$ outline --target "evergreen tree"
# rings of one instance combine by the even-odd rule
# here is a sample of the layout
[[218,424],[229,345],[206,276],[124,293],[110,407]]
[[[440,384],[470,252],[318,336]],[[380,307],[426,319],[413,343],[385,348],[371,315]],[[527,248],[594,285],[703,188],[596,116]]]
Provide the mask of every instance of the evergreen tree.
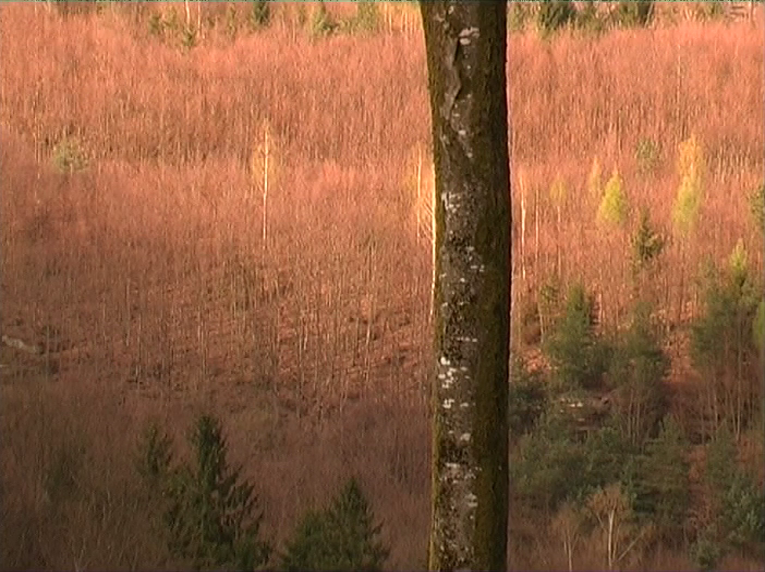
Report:
[[517,437],[529,432],[533,427],[546,408],[547,400],[545,385],[539,375],[528,371],[525,363],[521,357],[515,357],[513,361],[511,380],[509,391],[509,402],[508,409],[510,434]]
[[636,496],[636,510],[645,515],[655,526],[662,541],[671,545],[679,545],[684,539],[685,526],[690,505],[689,484],[689,463],[687,458],[689,445],[675,419],[670,417],[665,419],[657,437],[649,441],[640,465],[638,490]]
[[541,33],[545,37],[573,22],[576,16],[576,9],[573,3],[569,0],[545,0],[539,4],[538,13],[538,26]]
[[611,378],[616,386],[616,397],[615,401],[617,418],[624,435],[635,445],[640,446],[647,438],[655,435],[668,404],[665,393],[663,381],[669,370],[669,359],[662,349],[655,330],[652,326],[650,306],[646,303],[638,303],[634,311],[632,323],[625,341],[615,354],[611,370]]
[[654,13],[654,2],[651,0],[624,0],[619,2],[615,15],[616,21],[621,25],[627,27],[646,27],[652,22]]
[[569,291],[564,314],[558,322],[552,335],[543,348],[553,364],[557,380],[564,388],[571,389],[581,388],[590,389],[599,387],[607,364],[609,351],[606,345],[600,340],[595,331],[594,311],[592,302],[581,284],[575,284]]
[[309,511],[304,517],[288,545],[282,560],[283,569],[290,571],[325,570],[352,570],[375,571],[380,570],[388,555],[388,550],[377,540],[382,526],[374,524],[374,516],[356,480],[352,478],[327,510],[319,511]]
[[704,374],[708,395],[707,416],[713,424],[709,430],[712,434],[720,423],[728,423],[737,438],[754,417],[759,406],[761,370],[757,368],[757,349],[752,334],[752,324],[756,322],[757,307],[760,299],[756,286],[748,270],[747,255],[740,240],[730,257],[727,271],[722,276],[715,269],[709,272],[706,280],[705,313],[692,324],[692,356],[695,366]]
[[248,481],[240,481],[240,469],[230,469],[226,461],[227,449],[219,421],[207,415],[198,418],[190,439],[195,455],[192,463],[180,466],[171,473],[165,490],[169,503],[164,517],[169,535],[169,547],[173,554],[191,563],[196,569],[224,567],[230,570],[252,570],[265,564],[270,556],[270,545],[258,539],[262,515],[255,512],[257,500],[253,493],[253,487]]

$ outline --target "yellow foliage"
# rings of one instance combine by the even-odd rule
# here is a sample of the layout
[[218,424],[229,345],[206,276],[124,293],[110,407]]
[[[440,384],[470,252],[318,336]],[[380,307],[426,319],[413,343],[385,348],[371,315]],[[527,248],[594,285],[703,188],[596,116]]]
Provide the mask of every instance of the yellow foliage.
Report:
[[597,216],[598,220],[604,222],[615,225],[620,226],[626,221],[628,215],[629,207],[626,195],[624,189],[624,183],[617,169],[615,169],[605,188],[601,202],[599,207]]
[[679,147],[678,170],[681,181],[673,211],[673,220],[678,231],[683,234],[691,232],[696,223],[701,205],[705,167],[702,147],[693,134],[689,139],[680,143]]

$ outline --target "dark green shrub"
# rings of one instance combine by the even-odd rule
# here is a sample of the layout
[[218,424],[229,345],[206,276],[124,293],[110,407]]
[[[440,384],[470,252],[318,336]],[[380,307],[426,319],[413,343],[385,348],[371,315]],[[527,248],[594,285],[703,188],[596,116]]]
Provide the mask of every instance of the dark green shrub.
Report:
[[723,509],[721,517],[726,529],[726,540],[732,548],[749,553],[754,557],[761,559],[765,553],[765,494],[757,484],[752,476],[739,469],[723,493],[722,498]]
[[703,531],[691,546],[691,556],[701,571],[711,571],[716,569],[719,561],[723,555],[722,547],[715,539],[716,534],[714,526],[710,526],[708,530]]
[[161,540],[156,546],[162,551],[161,559],[169,559],[171,555],[168,549],[165,535],[167,531],[164,520],[164,512],[167,507],[165,494],[172,468],[173,458],[173,441],[160,427],[156,422],[151,422],[142,433],[134,457],[134,465],[141,480],[142,486],[137,489],[135,511],[143,514],[152,536]]
[[271,17],[270,4],[269,0],[252,0],[248,19],[251,28],[256,30],[267,27],[269,26]]
[[539,420],[532,432],[522,437],[517,447],[513,451],[510,464],[510,480],[514,502],[519,501],[527,507],[536,510],[555,511],[564,501],[578,498],[585,485],[581,479],[585,462],[582,444],[578,442],[567,420],[553,410],[548,410]]
[[636,493],[636,510],[647,515],[656,528],[658,536],[663,542],[677,546],[682,543],[690,506],[689,481],[689,463],[687,459],[689,444],[676,420],[669,417],[664,419],[658,436],[647,443],[644,455],[641,460],[639,472],[639,482]]
[[539,4],[537,19],[540,32],[545,37],[557,31],[566,26],[574,20],[576,16],[576,9],[570,0],[545,0]]
[[374,571],[381,570],[389,551],[378,541],[381,525],[374,525],[374,516],[356,480],[351,479],[328,509],[320,511],[309,511],[302,520],[288,545],[282,560],[282,567],[288,571],[331,570],[353,570]]
[[761,359],[765,356],[765,299],[761,299],[753,322],[753,339],[756,347],[760,355]]
[[652,23],[654,12],[654,2],[651,0],[624,0],[619,2],[616,10],[614,11],[613,16],[617,25],[624,27],[646,27]]
[[707,447],[704,477],[711,513],[699,534],[692,548],[692,554],[702,570],[713,570],[721,558],[732,552],[760,559],[765,555],[765,494],[757,484],[753,476],[737,463],[737,450],[734,435],[723,425],[714,435]]
[[509,425],[511,436],[517,437],[527,433],[532,429],[547,407],[547,395],[544,382],[539,374],[535,372],[529,372],[523,359],[519,357],[515,357],[512,364],[511,377],[509,388]]
[[704,480],[708,487],[715,516],[715,540],[723,552],[734,550],[745,552],[752,556],[761,558],[765,552],[765,493],[757,486],[755,478],[737,462],[737,449],[734,437],[727,427],[722,426],[707,447],[707,459],[704,476]]
[[556,274],[542,284],[539,291],[537,312],[538,312],[541,339],[543,344],[551,337],[557,326],[562,316],[564,303],[561,282]]
[[604,373],[607,367],[610,352],[608,346],[600,339],[595,330],[594,306],[591,297],[587,295],[581,284],[575,284],[569,291],[563,316],[556,324],[550,337],[544,344],[543,348],[554,368],[556,379],[562,387],[570,389],[593,389],[601,386]]
[[583,444],[584,463],[580,471],[579,477],[582,483],[582,490],[580,494],[586,497],[599,489],[616,482],[621,482],[628,467],[627,462],[637,451],[617,428],[606,425],[589,434]]
[[634,234],[631,239],[633,272],[638,275],[643,271],[651,269],[663,251],[666,244],[666,238],[655,229],[650,219],[650,212],[644,207],[641,211],[638,226]]
[[758,362],[758,349],[752,335],[752,324],[756,322],[757,310],[761,297],[761,286],[757,285],[749,271],[743,243],[739,241],[729,260],[729,266],[724,274],[712,269],[706,279],[704,298],[705,306],[703,314],[693,322],[691,334],[691,357],[696,368],[702,373],[712,400],[707,414],[714,424],[709,430],[713,432],[721,422],[728,425],[737,438],[756,416],[759,403],[761,372]]
[[736,473],[736,463],[737,455],[736,444],[733,435],[727,427],[722,426],[713,436],[706,449],[706,459],[704,479],[713,497],[720,497],[719,493],[727,488],[732,481]]
[[648,438],[656,435],[661,421],[668,407],[663,381],[669,370],[670,360],[662,349],[656,330],[652,327],[650,305],[640,302],[634,312],[631,326],[624,339],[614,353],[609,376],[616,388],[614,404],[617,421],[623,434],[633,445],[640,446]]
[[576,432],[567,416],[551,408],[543,415],[530,433],[521,437],[518,446],[514,448],[510,465],[511,483],[513,498],[532,509],[555,512],[563,502],[581,502],[593,492],[609,484],[625,480],[628,472],[628,460],[635,454],[635,450],[620,434],[615,428],[607,426],[594,430],[583,439]]
[[576,27],[584,32],[594,34],[599,34],[606,31],[606,22],[604,18],[600,13],[594,0],[585,0],[583,8],[576,14]]

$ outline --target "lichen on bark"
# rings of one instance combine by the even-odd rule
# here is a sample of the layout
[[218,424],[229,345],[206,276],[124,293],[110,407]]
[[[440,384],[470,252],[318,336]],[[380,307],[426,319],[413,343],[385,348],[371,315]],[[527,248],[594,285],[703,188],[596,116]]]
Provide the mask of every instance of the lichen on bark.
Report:
[[435,365],[433,392],[433,483],[430,570],[503,570],[506,566],[508,473],[507,460],[507,405],[509,342],[510,262],[510,209],[505,61],[506,41],[505,3],[421,2],[427,53],[436,174]]

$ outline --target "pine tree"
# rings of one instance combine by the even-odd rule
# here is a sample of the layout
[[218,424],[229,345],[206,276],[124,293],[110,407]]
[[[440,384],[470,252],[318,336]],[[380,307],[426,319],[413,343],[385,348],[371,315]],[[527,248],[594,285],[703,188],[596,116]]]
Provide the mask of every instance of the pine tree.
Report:
[[257,500],[253,493],[254,487],[249,482],[240,480],[240,469],[231,469],[226,462],[227,447],[218,419],[205,415],[198,418],[190,439],[195,455],[192,463],[177,467],[169,477],[165,492],[169,502],[165,515],[171,553],[189,562],[197,569],[223,566],[230,570],[252,570],[267,563],[271,550],[270,545],[258,539],[262,514],[255,512]]
[[640,482],[636,503],[641,512],[648,513],[662,540],[676,545],[682,542],[684,529],[690,505],[689,486],[689,464],[687,457],[689,445],[675,419],[666,418],[657,437],[648,442],[640,469]]
[[351,479],[328,509],[320,511],[308,511],[299,525],[282,558],[282,565],[285,570],[292,571],[321,570],[352,570],[375,571],[380,570],[388,555],[388,550],[378,540],[382,525],[374,525],[374,516],[356,480]]
[[581,284],[575,284],[569,292],[564,314],[557,324],[552,335],[543,348],[551,360],[556,371],[557,378],[561,385],[569,389],[583,388],[589,389],[598,387],[601,383],[607,360],[607,347],[596,335],[592,301]]

